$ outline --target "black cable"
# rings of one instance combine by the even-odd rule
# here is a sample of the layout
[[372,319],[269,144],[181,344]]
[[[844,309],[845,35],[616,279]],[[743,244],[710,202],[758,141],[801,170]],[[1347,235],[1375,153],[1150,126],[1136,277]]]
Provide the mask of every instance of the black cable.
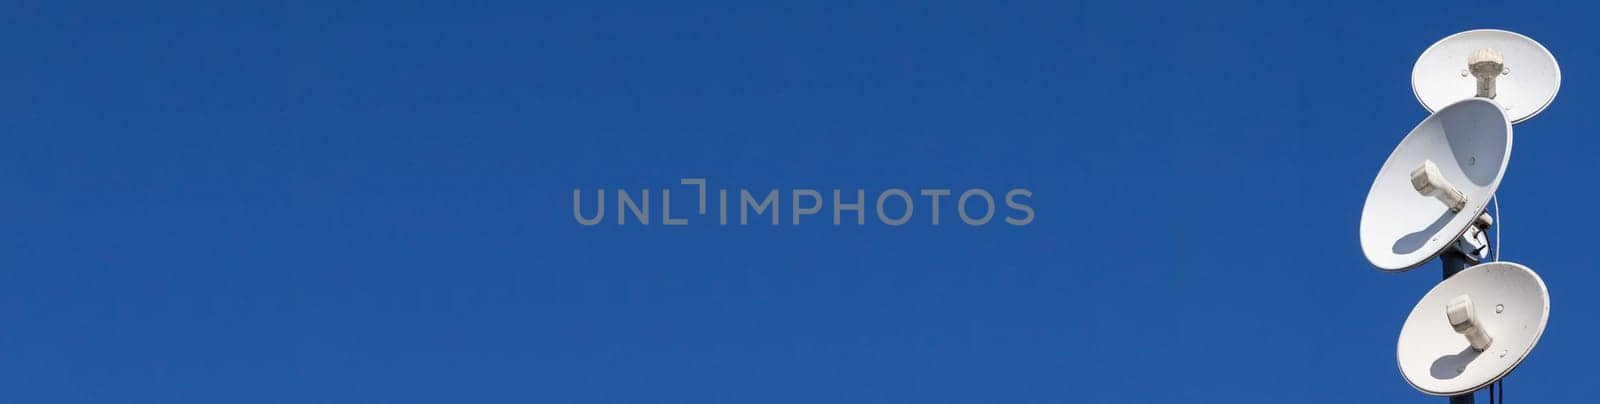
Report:
[[1491,383],[1489,386],[1488,397],[1489,395],[1489,404],[1495,404],[1496,400],[1495,401],[1496,387],[1496,383]]

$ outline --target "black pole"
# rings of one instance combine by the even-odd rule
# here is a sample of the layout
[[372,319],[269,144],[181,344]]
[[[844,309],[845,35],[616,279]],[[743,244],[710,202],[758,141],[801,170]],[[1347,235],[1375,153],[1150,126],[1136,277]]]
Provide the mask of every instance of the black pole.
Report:
[[[1447,249],[1440,257],[1443,270],[1443,278],[1447,279],[1465,269],[1469,266],[1469,261],[1465,255],[1453,249]],[[1449,397],[1449,404],[1474,404],[1474,392],[1469,392],[1465,394]]]

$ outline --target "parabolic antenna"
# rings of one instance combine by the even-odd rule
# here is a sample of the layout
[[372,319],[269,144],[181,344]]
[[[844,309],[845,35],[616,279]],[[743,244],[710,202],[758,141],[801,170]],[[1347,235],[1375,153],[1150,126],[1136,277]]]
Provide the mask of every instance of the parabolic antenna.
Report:
[[[1433,112],[1461,100],[1477,96],[1495,99],[1505,110],[1512,123],[1519,123],[1539,113],[1550,104],[1558,92],[1560,83],[1560,69],[1553,55],[1539,43],[1525,36],[1513,32],[1490,29],[1482,29],[1456,33],[1437,42],[1424,51],[1414,65],[1411,82],[1416,97],[1428,111]],[[1480,78],[1492,78],[1488,96],[1479,91]],[[1481,66],[1472,62],[1491,62]]]
[[1381,168],[1369,192],[1363,209],[1360,226],[1361,244],[1366,257],[1374,266],[1387,271],[1406,271],[1427,262],[1457,241],[1482,213],[1500,183],[1510,155],[1512,143],[1512,127],[1505,114],[1494,101],[1480,98],[1470,98],[1442,108],[1424,120],[1406,136]]
[[1546,286],[1538,275],[1525,266],[1508,262],[1491,262],[1468,268],[1443,281],[1426,294],[1411,312],[1400,333],[1397,350],[1398,365],[1405,378],[1415,388],[1430,395],[1449,396],[1472,392],[1502,378],[1518,365],[1534,348],[1546,326],[1550,303]]

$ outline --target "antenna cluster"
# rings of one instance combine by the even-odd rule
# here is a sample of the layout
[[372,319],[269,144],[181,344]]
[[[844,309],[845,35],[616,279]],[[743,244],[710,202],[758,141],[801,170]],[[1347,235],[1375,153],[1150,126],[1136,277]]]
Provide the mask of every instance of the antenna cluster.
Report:
[[1396,356],[1401,373],[1411,386],[1426,394],[1451,397],[1451,403],[1472,403],[1473,393],[1503,379],[1532,351],[1546,327],[1550,305],[1548,292],[1540,276],[1524,265],[1500,261],[1486,232],[1496,221],[1486,212],[1505,173],[1513,142],[1513,126],[1542,112],[1559,90],[1560,70],[1552,54],[1536,41],[1513,32],[1483,29],[1458,33],[1442,39],[1423,52],[1412,69],[1412,88],[1419,102],[1430,112],[1400,143],[1382,166],[1367,196],[1360,224],[1361,247],[1368,261],[1383,272],[1406,272],[1439,257],[1445,278],[1423,297],[1408,316],[1398,338]]

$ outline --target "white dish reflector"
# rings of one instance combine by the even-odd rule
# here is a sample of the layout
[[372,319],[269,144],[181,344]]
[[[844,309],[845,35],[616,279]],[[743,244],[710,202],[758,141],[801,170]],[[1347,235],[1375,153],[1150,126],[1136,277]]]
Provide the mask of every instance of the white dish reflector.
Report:
[[[1509,159],[1512,143],[1512,127],[1502,109],[1489,99],[1469,98],[1441,109],[1424,120],[1406,136],[1381,168],[1370,190],[1363,209],[1360,226],[1361,247],[1370,263],[1384,271],[1406,271],[1427,262],[1455,242],[1484,210],[1500,183]],[[1456,196],[1465,200],[1455,204]]]
[[1511,372],[1534,348],[1546,327],[1550,304],[1547,288],[1538,275],[1523,265],[1507,262],[1491,262],[1468,268],[1443,281],[1426,294],[1411,312],[1402,329],[1397,344],[1397,364],[1408,383],[1418,390],[1431,395],[1450,396],[1465,394],[1487,386]]
[[1424,51],[1414,65],[1411,81],[1416,98],[1430,113],[1458,101],[1477,96],[1478,78],[1470,71],[1468,63],[1488,54],[1503,62],[1504,69],[1494,80],[1494,98],[1505,110],[1512,123],[1519,123],[1538,114],[1552,102],[1560,87],[1560,68],[1552,54],[1539,43],[1525,36],[1509,31],[1489,29],[1482,29],[1456,33],[1437,42]]

